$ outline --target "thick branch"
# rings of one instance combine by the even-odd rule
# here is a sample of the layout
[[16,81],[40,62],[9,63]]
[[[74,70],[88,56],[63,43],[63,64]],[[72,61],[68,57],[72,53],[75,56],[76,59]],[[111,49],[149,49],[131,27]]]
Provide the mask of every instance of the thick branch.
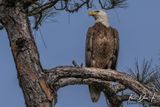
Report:
[[[107,69],[107,70],[95,68],[87,68],[69,67],[58,67],[56,68],[55,68],[48,70],[47,75],[48,75],[48,79],[47,81],[49,85],[55,87],[53,88],[58,87],[75,84],[89,84],[94,82],[99,83],[107,85],[107,81],[109,81],[118,82],[122,84],[126,87],[127,87],[138,94],[139,95],[146,95],[148,99],[146,100],[150,103],[152,98],[152,103],[155,105],[160,106],[160,95],[158,95],[155,91],[155,93],[147,89],[147,88],[127,74],[122,72],[118,72],[113,70]],[[153,95],[155,95],[153,100]]]

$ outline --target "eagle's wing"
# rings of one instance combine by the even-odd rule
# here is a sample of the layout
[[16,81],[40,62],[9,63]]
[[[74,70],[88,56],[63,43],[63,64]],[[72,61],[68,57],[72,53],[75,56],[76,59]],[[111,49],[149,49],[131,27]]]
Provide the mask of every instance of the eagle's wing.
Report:
[[93,32],[94,32],[92,28],[93,27],[90,27],[87,32],[86,42],[85,55],[85,62],[87,67],[90,67],[91,65],[92,58],[93,44]]
[[112,34],[114,38],[113,44],[114,43],[113,49],[113,53],[111,63],[110,61],[111,65],[110,68],[112,69],[116,69],[118,56],[119,48],[119,36],[118,31],[114,28],[110,27]]
[[[86,40],[86,45],[85,58],[86,62],[85,60],[86,64],[86,66],[89,67],[94,67],[93,60],[94,62],[93,56],[94,58],[93,54],[93,50],[94,46],[93,47],[94,38],[92,37],[94,37],[96,33],[96,29],[95,31],[94,27],[90,27],[88,30]],[[97,85],[89,85],[89,90],[91,98],[93,102],[97,102],[100,96],[101,90],[102,92],[102,87],[101,86],[96,84]]]

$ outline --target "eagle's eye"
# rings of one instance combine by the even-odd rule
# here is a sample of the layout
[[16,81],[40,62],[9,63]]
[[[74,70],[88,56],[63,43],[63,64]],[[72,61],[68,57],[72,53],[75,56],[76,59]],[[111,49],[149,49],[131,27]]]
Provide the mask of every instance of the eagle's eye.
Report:
[[97,13],[101,11],[97,10],[95,12]]

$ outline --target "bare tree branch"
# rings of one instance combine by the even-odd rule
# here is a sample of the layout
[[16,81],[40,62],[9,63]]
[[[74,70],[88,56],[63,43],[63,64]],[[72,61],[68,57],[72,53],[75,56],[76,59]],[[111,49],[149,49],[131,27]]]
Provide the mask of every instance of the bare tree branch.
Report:
[[116,93],[119,92],[123,91],[124,90],[128,88],[123,85],[119,83],[115,85],[114,84],[114,89]]
[[[31,16],[38,14],[50,8],[54,7],[55,10],[64,10],[68,12],[76,12],[81,8],[86,5],[87,8],[92,8],[92,6],[94,3],[94,1],[92,0],[81,0],[77,1],[73,0],[50,0],[44,4],[42,4],[42,5],[38,7],[33,9],[34,10],[29,11],[28,15]],[[99,3],[102,9],[107,9],[105,10],[116,8],[121,8],[126,6],[126,1],[128,0],[99,0]]]
[[[131,95],[121,95],[123,96],[118,96],[118,98],[121,102],[126,101],[128,101],[130,96]],[[137,100],[131,99],[131,101],[135,101]]]
[[[160,95],[157,94],[159,93],[153,92],[151,91],[144,86],[139,82],[137,81],[129,75],[125,73],[121,72],[118,72],[113,70],[107,69],[107,70],[95,68],[88,68],[70,67],[58,67],[54,68],[49,70],[48,69],[46,74],[48,75],[47,82],[52,88],[58,87],[62,87],[67,85],[82,84],[90,84],[91,82],[94,83],[98,83],[103,85],[107,85],[107,81],[111,81],[118,82],[122,84],[126,87],[127,87],[131,90],[135,92],[139,95],[146,95],[148,99],[146,100],[149,102],[151,102],[152,99],[152,104],[159,106],[160,106]],[[153,95],[155,95],[153,100]]]
[[53,0],[55,1],[51,1],[44,4],[38,7],[33,9],[34,10],[29,11],[28,16],[32,16],[40,13],[50,8],[56,4],[59,0]]
[[[93,0],[49,0],[45,2],[43,2],[36,0],[27,0],[30,1],[35,1],[37,2],[33,2],[31,6],[30,4],[28,7],[28,16],[34,16],[35,20],[36,19],[35,23],[35,27],[33,27],[37,30],[40,25],[41,25],[42,17],[48,16],[52,16],[48,14],[51,14],[58,10],[58,11],[63,10],[67,12],[73,13],[74,12],[79,12],[77,11],[83,7],[86,7],[88,9],[93,7],[91,6],[94,6],[98,2],[96,2]],[[108,10],[109,9],[125,7],[126,3],[127,0],[99,0],[99,5],[100,5],[102,9]]]

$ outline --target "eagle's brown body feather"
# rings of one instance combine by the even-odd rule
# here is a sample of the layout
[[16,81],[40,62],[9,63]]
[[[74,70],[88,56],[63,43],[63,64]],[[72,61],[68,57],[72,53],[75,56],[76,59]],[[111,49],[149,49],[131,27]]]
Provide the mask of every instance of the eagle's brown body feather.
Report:
[[[115,29],[111,27],[107,27],[100,23],[95,23],[95,25],[89,28],[87,33],[86,44],[86,64],[87,67],[93,67],[105,69],[115,69],[116,67],[117,60],[118,54],[118,50],[119,46],[118,44],[119,42],[118,33]],[[99,98],[100,94],[103,89],[103,87],[96,84],[97,85],[89,85],[89,89],[91,96],[93,102],[97,102]]]

